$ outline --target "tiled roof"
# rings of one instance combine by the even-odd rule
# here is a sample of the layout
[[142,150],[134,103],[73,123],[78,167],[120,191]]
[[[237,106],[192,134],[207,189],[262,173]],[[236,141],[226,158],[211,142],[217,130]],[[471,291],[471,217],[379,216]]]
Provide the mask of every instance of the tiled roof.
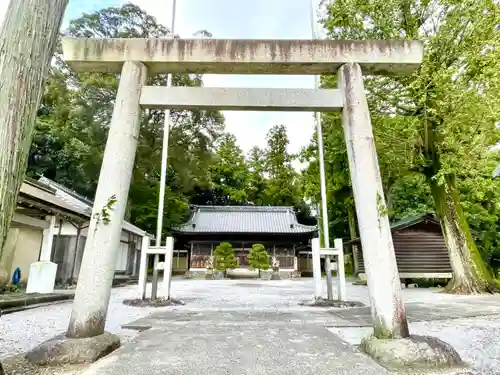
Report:
[[290,233],[311,233],[317,231],[317,227],[299,224],[292,207],[249,206],[195,206],[194,211],[189,221],[184,224],[174,228],[174,231],[188,233]]
[[[47,178],[42,176],[38,180],[39,182],[52,188],[55,190],[55,196],[60,200],[64,202],[68,205],[79,211],[86,212],[90,218],[92,211],[93,202],[85,197],[82,196],[68,188],[58,183]],[[148,233],[130,223],[126,221],[123,221],[122,229],[135,234],[140,235],[144,235]]]

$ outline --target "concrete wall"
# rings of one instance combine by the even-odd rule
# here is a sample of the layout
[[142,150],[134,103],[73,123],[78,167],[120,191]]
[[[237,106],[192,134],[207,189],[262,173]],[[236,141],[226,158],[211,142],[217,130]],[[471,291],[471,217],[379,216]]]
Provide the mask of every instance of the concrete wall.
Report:
[[11,280],[14,270],[19,266],[21,270],[21,277],[22,281],[26,282],[28,278],[31,263],[38,261],[39,254],[41,246],[43,230],[40,228],[20,225],[15,227],[11,227],[8,233],[6,246],[2,258],[2,268],[5,268],[9,275],[9,280]]
[[12,265],[14,258],[17,240],[21,228],[10,228],[8,232],[5,244],[0,262],[0,268],[4,270],[8,273],[9,280],[11,280],[12,272]]
[[[14,271],[17,267],[21,267],[21,277],[23,281],[27,281],[29,274],[29,270],[32,263],[38,261],[43,237],[43,229],[28,225],[25,225],[17,222],[13,222],[8,232],[6,242],[2,256],[0,259],[0,269],[6,269],[10,281]],[[52,253],[52,260],[57,263],[58,267],[56,279],[59,282],[67,283],[72,277],[77,280],[78,277],[88,230],[87,228],[81,230],[81,236],[78,245],[76,244],[77,228],[70,223],[63,221],[60,232],[61,236],[58,244],[57,235],[54,238]],[[126,271],[128,263],[131,272],[135,266],[127,262],[129,255],[133,260],[136,256],[129,249],[129,237],[127,232],[122,231],[120,247],[116,265],[116,271]],[[57,220],[55,234],[59,233],[59,222]],[[140,249],[140,242],[135,248]]]

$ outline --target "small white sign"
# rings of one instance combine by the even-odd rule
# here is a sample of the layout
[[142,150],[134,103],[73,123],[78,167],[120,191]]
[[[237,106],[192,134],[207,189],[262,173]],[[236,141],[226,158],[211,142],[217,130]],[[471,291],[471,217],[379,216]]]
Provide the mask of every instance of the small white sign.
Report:
[[157,269],[160,270],[164,270],[165,268],[165,262],[158,262],[157,265]]
[[320,256],[338,256],[340,251],[334,248],[321,248],[320,251]]
[[146,253],[149,254],[166,254],[167,252],[167,247],[165,246],[150,246],[149,248],[148,246]]

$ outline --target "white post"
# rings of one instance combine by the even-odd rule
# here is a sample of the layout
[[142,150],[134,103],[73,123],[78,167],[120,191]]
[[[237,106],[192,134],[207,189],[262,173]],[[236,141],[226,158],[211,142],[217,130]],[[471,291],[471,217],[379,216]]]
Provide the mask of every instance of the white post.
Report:
[[321,272],[320,249],[320,238],[312,238],[312,251],[313,271],[313,275],[315,287],[315,294],[314,296],[315,300],[322,298],[322,277]]
[[148,256],[147,252],[150,245],[150,239],[147,235],[142,238],[141,250],[139,271],[138,290],[138,299],[142,300],[146,298],[147,272],[148,261]]
[[339,70],[339,88],[343,91],[344,101],[344,108],[342,112],[342,119],[348,155],[349,164],[365,267],[371,303],[371,311],[374,324],[374,335],[378,338],[388,338],[409,337],[409,332],[406,317],[404,304],[401,295],[401,288],[383,190],[368,105],[364,89],[361,67],[355,63],[348,63],[341,66]]
[[173,237],[167,237],[166,246],[165,262],[164,273],[163,285],[165,297],[165,299],[170,299],[171,278],[172,276],[173,255],[174,245],[174,241]]
[[[160,184],[157,221],[156,242],[156,246],[161,246],[163,223],[164,205],[165,193],[166,177],[168,162],[169,131],[170,127],[170,109],[164,111],[165,118],[163,132],[162,155],[161,161]],[[154,260],[151,300],[157,299],[158,275],[158,271],[157,267],[159,259],[159,255],[155,253]],[[174,39],[176,8],[176,0],[173,0],[172,9],[172,20],[170,32]],[[172,74],[167,74],[167,87],[172,86]]]
[[[320,179],[321,201],[322,223],[322,230],[324,246],[326,248],[330,248],[329,229],[329,224],[327,207],[326,184],[324,157],[324,151],[322,133],[321,113],[316,112],[315,115],[317,131],[318,151],[319,161]],[[329,300],[333,300],[333,290],[332,269],[330,256],[325,256],[325,268],[327,287],[327,297]],[[314,19],[314,3],[311,1],[310,23],[312,36],[313,39],[317,39],[317,36]],[[318,89],[320,85],[319,78],[316,74],[315,79],[315,88]]]
[[55,225],[56,221],[56,217],[57,216],[53,215],[48,218],[49,223],[49,227],[43,230],[42,240],[42,244],[40,254],[40,261],[50,261],[51,259],[52,250],[54,238],[56,234],[56,230]]
[[338,290],[338,296],[340,301],[347,301],[346,292],[346,283],[345,274],[344,261],[343,242],[341,238],[334,239],[334,247],[339,251],[338,255],[337,264]]
[[137,146],[140,128],[140,110],[139,102],[141,87],[146,83],[147,69],[141,62],[126,61],[123,66],[102,164],[83,257],[76,290],[67,336],[71,338],[82,338],[103,335],[117,257],[120,246],[120,241]]

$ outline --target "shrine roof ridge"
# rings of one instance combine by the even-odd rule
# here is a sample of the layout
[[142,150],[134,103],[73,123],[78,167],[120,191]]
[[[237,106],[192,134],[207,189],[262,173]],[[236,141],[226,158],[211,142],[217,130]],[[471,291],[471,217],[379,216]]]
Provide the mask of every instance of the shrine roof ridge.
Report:
[[201,206],[193,206],[193,213],[189,221],[172,229],[177,232],[186,233],[256,233],[279,234],[277,233],[288,234],[311,233],[317,232],[317,227],[300,224],[297,220],[293,207],[280,206]]

